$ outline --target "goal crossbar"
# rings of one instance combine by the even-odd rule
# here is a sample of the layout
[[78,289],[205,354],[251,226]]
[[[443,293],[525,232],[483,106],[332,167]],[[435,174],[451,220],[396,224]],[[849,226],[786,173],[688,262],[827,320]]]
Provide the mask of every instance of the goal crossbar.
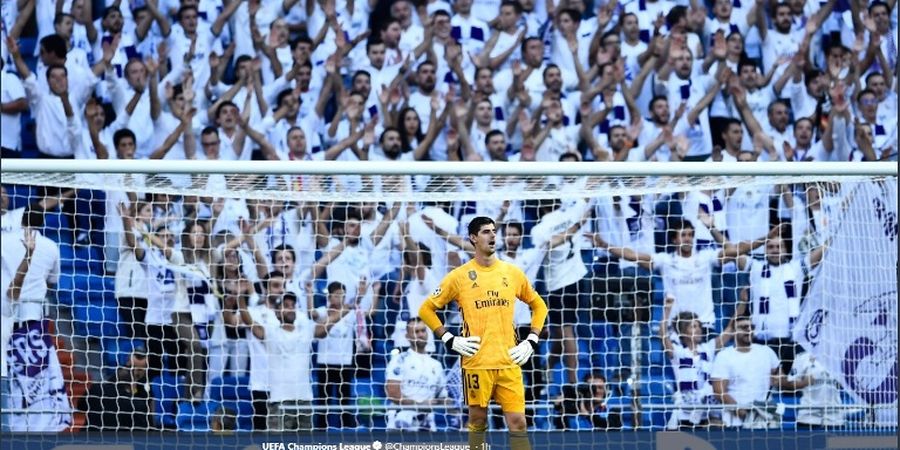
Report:
[[68,160],[15,159],[2,161],[2,171],[17,173],[102,173],[233,174],[289,175],[296,174],[319,175],[411,175],[476,176],[492,175],[509,176],[747,176],[897,176],[899,166],[893,162],[873,162],[861,164],[850,164],[842,162],[769,163],[752,164],[733,162],[705,163],[701,162],[678,162],[661,164],[628,162],[607,163],[603,162],[510,162],[494,164],[465,162],[383,161],[350,162],[344,161],[245,161],[125,160]]

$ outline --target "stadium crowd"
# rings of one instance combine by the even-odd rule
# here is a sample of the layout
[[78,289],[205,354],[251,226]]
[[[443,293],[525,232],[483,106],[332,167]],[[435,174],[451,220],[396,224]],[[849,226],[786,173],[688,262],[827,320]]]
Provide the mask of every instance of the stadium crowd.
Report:
[[[432,430],[461,424],[457,359],[442,348],[415,314],[443,275],[471,257],[465,226],[476,214],[494,217],[501,231],[500,258],[518,263],[549,302],[549,345],[525,367],[532,426],[559,429],[724,426],[767,427],[778,421],[767,407],[747,408],[778,390],[808,405],[841,404],[840,386],[790,339],[804,289],[827,247],[825,211],[841,202],[833,185],[746,186],[733,189],[567,200],[392,203],[311,203],[7,185],[3,188],[2,268],[4,421],[13,430],[114,429],[215,429],[293,430],[368,427]],[[2,0],[0,115],[2,158],[236,160],[526,161],[897,161],[897,9],[894,2],[845,0],[584,1],[170,0]],[[114,278],[114,332],[93,334],[102,362],[81,363],[93,371],[89,391],[73,406],[43,311],[67,272]],[[369,181],[358,176],[272,178],[292,190],[360,191]],[[367,395],[397,406],[432,405],[436,412],[389,407],[383,425],[351,408]],[[845,424],[843,413],[809,408],[795,417],[796,426],[833,427]],[[105,301],[97,290],[68,286],[72,309]],[[419,176],[401,180],[410,191],[421,192],[447,180]],[[460,178],[460,192],[491,191],[491,180]],[[641,413],[641,400],[685,407],[666,414]],[[544,190],[582,189],[579,178],[553,178]],[[640,340],[664,358],[653,362],[632,347]],[[209,177],[209,192],[239,179]],[[171,176],[173,190],[191,185],[191,177]],[[529,320],[526,307],[515,319],[525,337]],[[714,404],[741,405],[735,409],[702,408]],[[78,182],[89,187],[92,175],[77,175]]]

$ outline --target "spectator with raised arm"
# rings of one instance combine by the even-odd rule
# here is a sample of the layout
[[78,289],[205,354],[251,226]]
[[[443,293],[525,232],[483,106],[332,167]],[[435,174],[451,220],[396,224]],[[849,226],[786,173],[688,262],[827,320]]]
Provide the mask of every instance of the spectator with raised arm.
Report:
[[[673,315],[685,310],[695,313],[705,327],[711,328],[716,320],[712,296],[711,276],[713,268],[732,258],[745,254],[765,243],[766,238],[736,243],[724,242],[721,250],[707,249],[697,251],[694,247],[694,228],[690,221],[678,218],[669,220],[667,233],[669,248],[673,248],[673,252],[647,254],[629,248],[612,246],[597,234],[593,235],[593,244],[598,247],[607,249],[613,256],[635,262],[640,266],[650,270],[659,270],[663,277],[664,295],[674,297]],[[778,228],[773,228],[769,236],[778,231]]]
[[13,413],[8,421],[11,432],[60,432],[72,424],[71,406],[66,395],[62,370],[52,338],[48,331],[44,316],[45,303],[49,295],[54,291],[60,275],[60,252],[56,243],[38,233],[35,229],[43,226],[43,215],[31,209],[23,218],[22,227],[2,233],[4,243],[0,257],[0,285],[2,292],[3,339],[6,358],[2,361],[4,378],[9,374],[10,382],[10,404],[15,406],[19,411]]
[[[723,332],[714,338],[704,333],[703,326],[696,314],[685,310],[672,318],[671,312],[675,299],[669,296],[665,300],[663,319],[660,325],[659,335],[674,372],[677,385],[674,401],[676,405],[691,407],[684,410],[675,410],[671,416],[667,425],[667,429],[696,429],[721,424],[721,414],[717,411],[703,410],[702,405],[712,405],[716,403],[710,377],[715,356],[733,337],[733,319]],[[742,304],[736,312],[739,313],[746,306]]]
[[[259,322],[249,313],[245,297],[240,297],[238,307],[241,319],[253,336],[264,344],[268,360],[268,382],[269,390],[267,420],[267,430],[275,432],[294,431],[311,431],[313,427],[311,411],[308,409],[314,399],[311,380],[311,366],[312,344],[314,340],[325,337],[330,329],[343,317],[339,312],[329,313],[324,322],[317,324],[304,314],[297,314],[296,309],[297,296],[287,292],[278,299],[275,312],[278,321]],[[284,370],[291,366],[294,370]]]

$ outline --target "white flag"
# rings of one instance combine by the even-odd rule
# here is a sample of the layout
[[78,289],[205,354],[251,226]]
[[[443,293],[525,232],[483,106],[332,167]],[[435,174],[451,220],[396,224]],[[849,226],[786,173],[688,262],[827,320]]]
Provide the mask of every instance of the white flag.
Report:
[[841,194],[847,199],[844,207],[830,213],[828,234],[832,239],[813,281],[794,331],[794,339],[823,364],[826,368],[858,402],[870,405],[895,403],[897,399],[897,295],[898,227],[896,178],[881,182],[844,183]]

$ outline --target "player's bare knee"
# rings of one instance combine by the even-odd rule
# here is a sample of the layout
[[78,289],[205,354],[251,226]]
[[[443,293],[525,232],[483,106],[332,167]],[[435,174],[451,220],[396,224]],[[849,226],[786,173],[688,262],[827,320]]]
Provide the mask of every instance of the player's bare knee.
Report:
[[476,431],[480,431],[486,429],[487,417],[487,411],[485,408],[475,407],[469,407],[469,413],[468,428],[471,430],[475,429]]
[[506,415],[507,427],[510,432],[523,432],[527,430],[527,422],[524,414],[518,413],[510,413]]

